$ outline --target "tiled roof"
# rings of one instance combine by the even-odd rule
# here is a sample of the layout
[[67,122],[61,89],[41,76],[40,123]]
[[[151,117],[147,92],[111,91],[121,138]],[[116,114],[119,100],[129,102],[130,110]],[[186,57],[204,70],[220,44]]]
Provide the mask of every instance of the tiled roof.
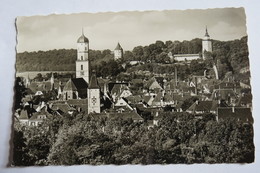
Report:
[[63,91],[77,91],[77,89],[72,80],[71,78],[66,84],[63,89]]
[[136,95],[132,96],[128,96],[126,99],[128,102],[129,103],[133,104],[138,103],[142,101],[142,99],[140,95]]
[[236,97],[236,96],[235,92],[231,89],[215,89],[212,94],[211,99],[223,99],[225,100],[229,98],[227,97]]
[[111,91],[111,95],[115,95],[119,96],[120,93],[124,90],[130,89],[124,84],[115,84],[112,89]]
[[250,108],[236,107],[228,107],[222,108],[224,107],[219,107],[217,110],[218,119],[234,118],[239,120],[243,122],[248,122],[253,123],[253,119],[251,110]]
[[84,79],[82,78],[71,78],[73,79],[69,79],[69,80],[66,84],[63,89],[63,91],[76,91],[84,89],[87,89],[88,85]]
[[115,87],[113,86],[119,85],[117,86],[123,85],[128,86],[128,83],[124,83],[123,81],[123,83],[111,82],[109,83],[108,84],[108,89],[111,94],[113,88]]
[[244,94],[238,99],[238,103],[236,103],[240,106],[250,104],[252,104],[252,95],[250,94]]
[[[50,91],[52,86],[50,81],[35,82],[33,81],[28,87],[31,91],[29,92],[35,93],[37,91]],[[59,83],[56,79],[54,82],[54,88],[58,88],[59,87]]]
[[187,109],[188,112],[192,112],[193,113],[197,111],[201,112],[199,111],[206,112],[215,111],[217,107],[217,101],[198,101],[194,103]]

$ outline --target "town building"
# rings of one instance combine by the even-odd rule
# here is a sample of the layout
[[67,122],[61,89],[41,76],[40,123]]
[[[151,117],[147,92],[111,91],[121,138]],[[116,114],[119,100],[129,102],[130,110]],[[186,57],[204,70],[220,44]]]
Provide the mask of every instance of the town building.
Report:
[[88,87],[88,114],[93,113],[100,113],[101,111],[100,94],[100,88],[98,84],[98,82],[97,80],[95,71],[93,71],[92,74],[89,86]]
[[78,38],[77,43],[77,52],[76,69],[76,78],[83,78],[88,84],[89,82],[89,69],[89,41],[87,37],[86,38],[84,34],[82,31],[82,35]]
[[212,39],[211,41],[209,34],[208,33],[207,26],[206,28],[206,32],[204,37],[202,41],[202,51],[203,59],[205,59],[205,53],[204,55],[205,51],[208,52],[212,52]]
[[123,49],[119,43],[118,43],[114,51],[114,59],[117,60],[118,60],[123,58]]

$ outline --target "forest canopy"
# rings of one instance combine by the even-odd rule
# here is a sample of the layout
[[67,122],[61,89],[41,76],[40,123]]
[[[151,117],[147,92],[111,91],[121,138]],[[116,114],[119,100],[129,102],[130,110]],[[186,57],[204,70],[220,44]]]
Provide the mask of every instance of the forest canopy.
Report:
[[[18,72],[31,71],[75,71],[75,62],[77,57],[77,53],[75,49],[62,49],[58,50],[54,50],[33,52],[29,52],[17,53],[16,64],[16,68]],[[200,54],[202,49],[202,40],[197,38],[190,41],[168,41],[164,42],[160,41],[156,41],[156,42],[146,46],[138,46],[134,47],[132,51],[125,51],[122,63],[123,62],[127,62],[132,60],[136,60],[149,63],[160,63],[164,64],[170,63],[170,59],[167,53],[178,54]],[[213,57],[213,58],[218,67],[224,74],[229,71],[237,72],[244,67],[249,66],[248,51],[247,40],[247,36],[240,39],[229,41],[223,41],[213,40],[213,52],[209,55]],[[89,55],[92,66],[98,69],[98,73],[102,75],[102,71],[99,70],[100,67],[104,67],[105,64],[113,60],[113,52],[107,49],[102,51],[98,50],[90,50]]]

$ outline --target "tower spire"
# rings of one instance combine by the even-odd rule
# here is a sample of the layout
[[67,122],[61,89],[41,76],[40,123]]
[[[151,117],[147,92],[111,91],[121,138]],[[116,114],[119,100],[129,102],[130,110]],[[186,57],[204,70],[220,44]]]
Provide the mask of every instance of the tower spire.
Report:
[[208,31],[207,28],[207,24],[206,27],[206,31],[205,36],[209,37]]

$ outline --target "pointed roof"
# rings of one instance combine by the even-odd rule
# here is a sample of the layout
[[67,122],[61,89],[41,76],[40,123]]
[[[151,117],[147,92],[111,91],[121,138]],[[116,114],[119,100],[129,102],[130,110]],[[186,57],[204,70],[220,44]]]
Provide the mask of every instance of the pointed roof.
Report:
[[116,50],[123,50],[120,44],[118,43],[115,49]]
[[97,80],[95,71],[93,71],[92,74],[91,79],[89,85],[89,87],[87,88],[92,89],[99,89],[100,88],[98,84],[98,81]]
[[205,37],[210,37],[208,33],[207,27],[206,25],[206,30]]
[[84,32],[82,27],[82,35],[78,38],[77,43],[88,43],[89,41],[87,37],[85,37]]

